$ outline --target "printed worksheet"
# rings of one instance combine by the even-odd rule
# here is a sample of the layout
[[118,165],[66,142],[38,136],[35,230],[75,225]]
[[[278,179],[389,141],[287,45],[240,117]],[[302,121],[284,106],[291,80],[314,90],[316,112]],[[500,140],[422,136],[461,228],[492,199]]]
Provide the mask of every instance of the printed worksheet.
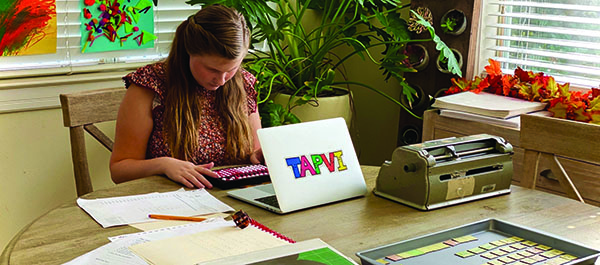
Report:
[[126,265],[145,265],[150,264],[142,258],[130,251],[129,247],[138,244],[180,236],[215,229],[226,227],[232,228],[236,227],[233,221],[227,221],[221,218],[212,218],[202,222],[188,223],[184,225],[169,227],[153,230],[130,234],[126,234],[109,238],[110,242],[96,249],[63,264],[64,265],[80,265],[78,264],[93,265],[119,264]]
[[148,217],[149,214],[155,214],[185,216],[190,216],[233,211],[235,210],[208,193],[205,189],[199,189],[186,191],[181,189],[173,192],[158,193],[97,199],[77,199],[77,204],[104,228],[115,226],[149,221],[153,220]]

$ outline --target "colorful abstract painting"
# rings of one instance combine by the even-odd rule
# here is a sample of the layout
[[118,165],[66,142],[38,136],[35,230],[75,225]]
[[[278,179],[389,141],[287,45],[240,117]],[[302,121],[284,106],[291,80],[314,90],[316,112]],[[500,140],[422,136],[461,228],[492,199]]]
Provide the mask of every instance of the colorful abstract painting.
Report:
[[8,56],[38,54],[52,53],[56,53],[57,38],[56,7],[55,0],[0,0],[0,56]]
[[111,51],[131,49],[137,49],[150,48],[154,47],[154,41],[156,37],[154,34],[154,22],[153,5],[150,0],[81,0],[80,4],[81,10],[81,53]]

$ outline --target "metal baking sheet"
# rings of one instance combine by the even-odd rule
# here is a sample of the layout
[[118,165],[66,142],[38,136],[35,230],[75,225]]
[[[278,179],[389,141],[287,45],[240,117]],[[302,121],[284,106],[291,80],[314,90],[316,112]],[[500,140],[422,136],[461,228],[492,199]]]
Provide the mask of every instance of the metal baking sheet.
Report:
[[[537,230],[495,219],[486,219],[474,223],[415,238],[359,252],[355,254],[360,258],[362,264],[369,264],[382,265],[376,260],[390,255],[412,250],[462,236],[471,235],[479,240],[464,243],[438,251],[427,253],[423,255],[401,260],[394,262],[387,260],[390,265],[395,265],[399,264],[406,265],[426,264],[435,265],[453,265],[457,264],[466,265],[477,265],[486,264],[489,260],[477,255],[466,258],[462,258],[455,255],[455,253],[468,250],[496,240],[503,239],[514,236],[518,237],[557,249],[577,257],[577,259],[564,264],[593,264],[600,255],[600,250],[590,248],[575,242]],[[533,265],[544,264],[544,262],[538,262]]]

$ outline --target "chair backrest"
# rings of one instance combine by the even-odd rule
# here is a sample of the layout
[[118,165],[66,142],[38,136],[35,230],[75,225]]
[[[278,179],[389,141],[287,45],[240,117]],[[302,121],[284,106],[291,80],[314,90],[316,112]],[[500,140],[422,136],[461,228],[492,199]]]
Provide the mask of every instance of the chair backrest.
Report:
[[106,89],[91,90],[67,94],[59,94],[63,116],[64,126],[69,127],[72,158],[77,195],[80,196],[93,191],[88,165],[87,158],[84,135],[84,131],[86,131],[110,151],[112,151],[113,141],[98,128],[93,124],[97,123],[116,120],[119,107],[122,100],[126,92],[126,88],[110,88]]

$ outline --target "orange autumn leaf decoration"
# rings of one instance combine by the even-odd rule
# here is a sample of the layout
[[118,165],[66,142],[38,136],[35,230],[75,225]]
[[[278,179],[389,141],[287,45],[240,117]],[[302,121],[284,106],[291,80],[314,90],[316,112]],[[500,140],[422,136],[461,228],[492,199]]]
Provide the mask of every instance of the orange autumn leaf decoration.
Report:
[[501,67],[499,62],[492,59],[487,60],[489,61],[490,65],[484,67],[485,71],[490,75],[502,75]]
[[570,83],[559,84],[552,76],[548,76],[541,72],[537,73],[530,71],[526,71],[518,67],[514,70],[514,74],[503,74],[500,63],[492,59],[489,59],[489,65],[484,68],[487,75],[481,77],[477,76],[472,80],[467,80],[463,78],[457,79],[452,79],[452,86],[446,91],[445,95],[468,91],[479,93],[483,91],[490,93],[523,99],[531,101],[548,102],[547,110],[551,112],[554,117],[592,123],[596,124],[600,124],[600,88],[593,88],[585,93],[580,91],[570,91]]

